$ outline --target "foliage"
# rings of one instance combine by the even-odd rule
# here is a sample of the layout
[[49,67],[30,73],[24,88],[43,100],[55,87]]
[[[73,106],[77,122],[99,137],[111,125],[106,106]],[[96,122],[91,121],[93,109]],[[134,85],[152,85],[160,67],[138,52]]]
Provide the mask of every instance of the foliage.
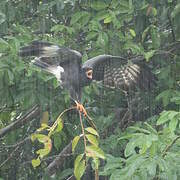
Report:
[[[84,174],[86,167],[86,157],[96,169],[101,163],[101,170],[99,174],[115,179],[179,179],[180,175],[179,170],[179,130],[180,80],[180,58],[179,54],[180,28],[179,18],[180,12],[180,0],[161,0],[157,1],[151,0],[106,0],[89,1],[72,0],[60,1],[56,0],[34,1],[15,0],[11,1],[1,0],[0,5],[0,100],[0,128],[4,128],[22,115],[35,104],[40,105],[42,112],[41,118],[38,117],[2,138],[0,148],[0,162],[1,172],[0,178],[7,179],[15,178],[20,179],[38,179],[44,175],[45,168],[49,163],[48,157],[59,154],[68,143],[73,140],[71,159],[66,161],[63,165],[63,170],[57,172],[56,177],[62,179],[70,176],[74,173],[78,179]],[[84,127],[87,144],[85,154],[81,131],[79,116],[72,113],[66,113],[61,119],[57,118],[59,114],[71,106],[68,93],[60,88],[55,78],[47,73],[40,70],[19,58],[17,53],[19,48],[36,39],[45,40],[75,49],[82,53],[84,62],[91,57],[101,54],[110,54],[128,57],[142,55],[146,60],[147,65],[151,67],[158,78],[156,87],[150,92],[145,93],[138,91],[131,97],[132,103],[132,121],[136,122],[126,129],[129,122],[122,120],[127,111],[128,104],[126,98],[122,92],[105,89],[98,84],[94,84],[84,89],[82,101],[97,126],[97,131],[89,127]],[[40,142],[26,143],[19,145],[17,144],[30,136]],[[14,156],[19,158],[9,158],[15,147],[21,148]],[[104,155],[107,159],[99,162],[98,158],[104,159]],[[89,157],[93,157],[92,163]],[[83,121],[84,126],[87,123]]]

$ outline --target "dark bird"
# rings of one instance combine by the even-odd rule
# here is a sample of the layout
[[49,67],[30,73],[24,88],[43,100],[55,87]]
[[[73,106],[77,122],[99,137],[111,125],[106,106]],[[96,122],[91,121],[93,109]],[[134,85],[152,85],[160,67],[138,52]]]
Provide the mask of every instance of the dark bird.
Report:
[[63,47],[47,42],[37,41],[33,41],[27,46],[23,47],[19,50],[19,54],[21,57],[34,56],[33,64],[50,73],[54,75],[63,87],[68,89],[72,98],[80,102],[81,96],[81,91],[83,87],[89,85],[93,80],[97,81],[101,81],[106,86],[112,88],[120,89],[126,92],[130,90],[134,90],[136,88],[146,90],[152,87],[155,81],[155,77],[152,73],[148,66],[143,62],[142,58],[136,58],[130,61],[126,59],[119,56],[105,55],[100,55],[95,57],[88,60],[82,65],[82,55],[77,51],[67,48]]

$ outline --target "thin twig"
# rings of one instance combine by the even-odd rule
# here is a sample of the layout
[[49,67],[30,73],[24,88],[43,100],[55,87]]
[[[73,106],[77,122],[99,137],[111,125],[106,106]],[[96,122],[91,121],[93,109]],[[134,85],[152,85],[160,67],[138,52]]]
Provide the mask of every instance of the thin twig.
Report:
[[14,148],[21,145],[22,144],[26,143],[27,141],[31,139],[30,137],[32,136],[29,136],[24,139],[14,144],[10,145],[0,146],[0,149],[9,148]]
[[10,124],[4,128],[0,130],[0,137],[2,137],[12,130],[17,129],[19,127],[20,127],[25,124],[29,121],[30,121],[34,118],[38,116],[36,115],[39,115],[40,111],[39,107],[36,104],[34,107],[29,110],[29,112],[28,112],[22,117],[17,120],[16,118],[15,121]]
[[163,152],[162,157],[164,158],[169,150],[175,143],[180,137],[180,136],[178,136],[168,145],[167,145]]
[[45,172],[49,175],[53,175],[56,171],[57,169],[61,169],[63,167],[63,163],[65,159],[65,158],[64,154],[68,154],[72,153],[72,140],[69,144],[64,147],[64,148],[58,155],[48,166],[45,171],[47,171]]
[[67,179],[65,180],[69,180],[75,176],[73,175],[72,175]]
[[84,152],[85,156],[85,163],[86,161],[86,140],[84,128],[81,115],[81,112],[79,110],[79,115],[81,127],[83,136],[84,144],[84,151],[85,153]]
[[17,146],[11,153],[7,159],[2,163],[0,164],[0,168],[6,164],[13,156],[20,146]]
[[89,125],[93,126],[91,127],[94,128],[96,130],[97,130],[96,126],[93,121],[91,117],[87,114],[87,116],[86,114],[87,120],[89,124]]
[[99,174],[98,169],[95,169],[95,180],[99,180]]
[[[64,115],[64,113],[74,109],[76,109],[76,108],[74,105],[73,107],[66,109],[62,112],[60,114],[57,119],[54,123],[51,128],[51,132],[53,132],[56,127],[57,127],[59,119],[60,118]],[[51,134],[50,133],[50,135],[51,135]]]

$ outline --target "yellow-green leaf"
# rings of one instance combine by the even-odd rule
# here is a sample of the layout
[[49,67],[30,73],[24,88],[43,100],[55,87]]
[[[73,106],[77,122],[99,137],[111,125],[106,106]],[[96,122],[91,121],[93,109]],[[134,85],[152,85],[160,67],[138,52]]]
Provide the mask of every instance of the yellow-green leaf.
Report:
[[32,165],[34,169],[35,168],[40,165],[41,162],[40,161],[39,156],[37,159],[33,159],[32,161]]
[[99,135],[96,130],[91,127],[87,127],[85,130],[88,132],[97,136],[99,136]]
[[83,158],[83,154],[81,154],[77,156],[74,163],[74,174],[77,180],[81,180],[80,179],[84,173],[85,169],[86,169],[85,164],[85,160],[81,159]]
[[63,126],[62,119],[60,118],[58,118],[58,122],[56,130],[56,132],[60,132],[62,130]]
[[137,36],[136,35],[135,31],[133,29],[129,29],[130,32],[133,37]]
[[78,136],[74,137],[74,138],[72,142],[72,152],[74,152],[76,146],[79,141],[80,137],[81,136]]
[[45,135],[41,134],[35,134],[37,133],[31,135],[31,139],[33,142],[36,138],[39,142],[43,143],[47,142],[49,139],[49,137]]
[[104,152],[103,152],[101,148],[100,150],[100,148],[93,145],[89,146],[87,146],[86,149],[88,158],[89,157],[93,157],[94,158],[95,157],[105,159]]
[[42,158],[48,154],[49,154],[49,149],[47,148],[43,148],[45,149],[38,149],[40,150],[36,151],[36,154],[39,154],[41,158]]
[[47,124],[42,123],[40,128],[37,129],[38,133],[39,132],[45,129],[50,128]]
[[153,57],[153,56],[156,51],[155,50],[151,50],[151,51],[144,53],[144,56],[147,62],[148,62],[151,57]]
[[85,135],[88,141],[95,146],[98,146],[98,141],[96,137],[97,136],[95,136],[91,134],[87,134]]
[[112,17],[110,16],[106,17],[104,20],[104,24],[107,24],[111,22],[112,21]]

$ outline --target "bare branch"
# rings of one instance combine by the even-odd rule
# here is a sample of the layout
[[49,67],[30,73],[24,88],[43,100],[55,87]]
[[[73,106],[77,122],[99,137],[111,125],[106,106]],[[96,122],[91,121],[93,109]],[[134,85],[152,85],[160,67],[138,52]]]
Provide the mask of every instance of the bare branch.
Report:
[[52,175],[56,172],[57,169],[61,169],[63,166],[64,162],[66,158],[66,156],[64,155],[72,153],[72,140],[59,154],[55,159],[54,161],[50,163],[46,169],[47,174],[51,176]]
[[24,125],[25,124],[29,121],[30,121],[34,118],[38,116],[40,113],[40,108],[36,105],[34,106],[22,117],[17,120],[16,120],[4,128],[3,127],[0,131],[0,138],[7,134],[9,132]]
[[11,153],[7,159],[2,163],[0,164],[0,168],[6,164],[15,154],[16,152],[19,148],[19,146],[17,146]]
[[171,147],[175,144],[178,139],[180,139],[180,136],[178,136],[168,145],[167,145],[163,152],[162,157],[164,158]]

